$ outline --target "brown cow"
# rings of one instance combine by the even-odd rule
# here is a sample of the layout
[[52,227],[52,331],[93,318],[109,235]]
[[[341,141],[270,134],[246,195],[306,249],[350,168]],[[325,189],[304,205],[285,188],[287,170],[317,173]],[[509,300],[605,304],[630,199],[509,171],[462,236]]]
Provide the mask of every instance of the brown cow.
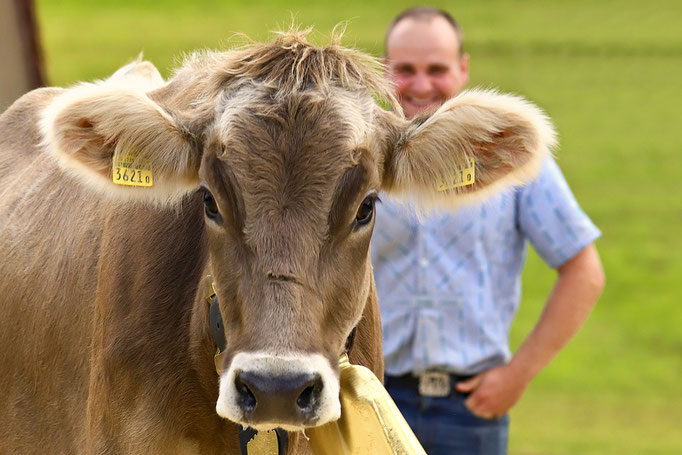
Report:
[[[546,117],[535,107],[517,98],[477,90],[460,95],[431,115],[408,121],[398,112],[383,111],[374,102],[375,95],[394,100],[373,59],[333,43],[324,49],[307,44],[304,33],[283,33],[273,42],[217,53],[199,53],[190,57],[167,83],[149,63],[135,61],[107,80],[65,89],[42,89],[28,93],[0,117],[0,404],[0,454],[109,454],[238,453],[237,423],[262,429],[280,427],[290,431],[291,452],[306,451],[300,430],[339,418],[337,360],[354,328],[358,328],[350,359],[382,376],[380,327],[369,253],[375,202],[380,191],[403,195],[422,210],[454,206],[532,177],[555,137]],[[218,377],[203,280],[212,274],[224,322],[227,347]],[[126,158],[132,168],[151,170],[151,187],[122,186],[112,183]],[[474,162],[475,183],[458,180],[458,174]],[[438,182],[460,183],[439,192]]]

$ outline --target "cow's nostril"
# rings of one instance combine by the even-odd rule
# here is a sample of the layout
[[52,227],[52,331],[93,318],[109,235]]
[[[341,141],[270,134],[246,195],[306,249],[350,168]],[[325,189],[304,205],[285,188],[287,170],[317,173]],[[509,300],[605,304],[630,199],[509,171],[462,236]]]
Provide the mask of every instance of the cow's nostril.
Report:
[[309,412],[314,409],[318,401],[323,386],[321,378],[317,374],[315,378],[311,384],[306,387],[297,398],[296,403],[300,410],[305,412]]
[[298,407],[304,410],[310,409],[314,403],[314,399],[313,392],[314,386],[310,386],[305,389],[297,399],[297,403]]
[[249,412],[253,411],[256,407],[257,401],[254,395],[247,385],[241,379],[238,373],[235,378],[235,386],[237,391],[238,397],[238,404],[244,411]]

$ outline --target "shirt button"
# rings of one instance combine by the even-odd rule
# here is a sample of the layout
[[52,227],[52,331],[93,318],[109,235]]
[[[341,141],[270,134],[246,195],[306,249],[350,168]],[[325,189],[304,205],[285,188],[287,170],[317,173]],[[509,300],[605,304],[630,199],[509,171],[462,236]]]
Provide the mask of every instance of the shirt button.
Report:
[[428,267],[429,263],[427,259],[421,259],[420,262],[421,267],[424,268]]

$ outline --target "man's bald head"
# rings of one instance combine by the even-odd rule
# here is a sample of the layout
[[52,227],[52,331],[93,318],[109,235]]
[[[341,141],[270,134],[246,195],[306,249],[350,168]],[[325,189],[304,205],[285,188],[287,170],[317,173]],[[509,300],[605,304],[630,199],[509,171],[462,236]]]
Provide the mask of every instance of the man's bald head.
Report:
[[439,17],[443,18],[452,28],[457,38],[459,55],[463,54],[463,32],[458,22],[447,12],[441,9],[424,6],[419,6],[407,9],[398,14],[391,22],[388,26],[385,35],[385,44],[384,48],[386,53],[388,52],[388,40],[395,27],[403,20],[408,19],[427,22]]

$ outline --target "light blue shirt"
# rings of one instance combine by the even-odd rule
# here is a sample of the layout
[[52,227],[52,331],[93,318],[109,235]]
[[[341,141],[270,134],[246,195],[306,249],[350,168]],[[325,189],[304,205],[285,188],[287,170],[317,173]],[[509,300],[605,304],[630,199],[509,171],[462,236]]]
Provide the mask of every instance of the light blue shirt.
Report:
[[548,159],[537,180],[528,185],[494,197],[489,201],[448,214],[434,216],[420,222],[408,209],[382,194],[383,203],[378,204],[372,244],[372,259],[383,325],[385,368],[387,374],[396,375],[433,368],[461,374],[473,374],[509,361],[511,354],[508,342],[510,327],[520,303],[520,274],[525,260],[527,240],[531,242],[540,256],[553,268],[560,266],[600,236],[600,231],[581,210],[554,160]]

